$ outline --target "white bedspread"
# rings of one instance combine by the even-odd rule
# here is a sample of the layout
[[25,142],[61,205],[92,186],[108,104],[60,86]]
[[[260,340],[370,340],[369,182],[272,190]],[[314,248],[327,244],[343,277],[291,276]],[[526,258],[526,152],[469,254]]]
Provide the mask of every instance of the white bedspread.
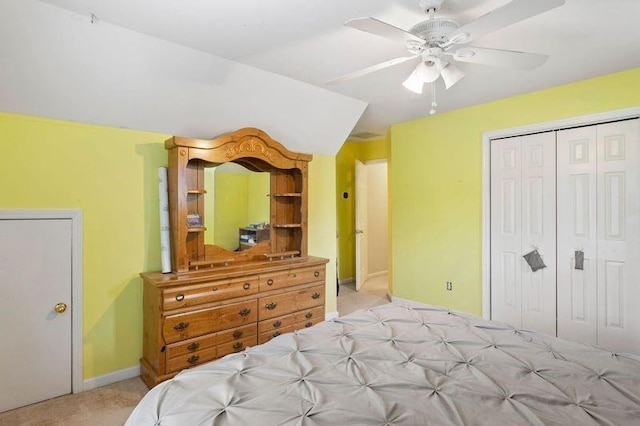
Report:
[[640,357],[618,354],[536,333],[427,305],[394,303],[361,311],[290,334],[283,335],[265,344],[186,371],[150,391],[129,418],[127,425],[193,426],[198,425],[532,425],[640,425]]

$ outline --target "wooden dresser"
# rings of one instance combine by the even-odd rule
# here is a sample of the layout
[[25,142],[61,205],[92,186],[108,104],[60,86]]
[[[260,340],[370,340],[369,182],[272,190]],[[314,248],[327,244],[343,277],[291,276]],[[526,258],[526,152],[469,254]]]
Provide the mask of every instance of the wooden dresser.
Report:
[[154,272],[141,274],[144,281],[144,337],[142,367],[142,378],[149,387],[170,378],[182,370],[267,341],[284,333],[311,326],[325,319],[325,269],[326,259],[311,257],[282,261],[275,261],[223,268],[215,272],[209,271],[205,274],[179,275]]
[[[174,137],[164,142],[168,153],[168,201],[171,265],[171,273],[165,274],[158,272],[143,273],[143,357],[141,361],[142,378],[150,388],[183,370],[267,341],[281,334],[307,327],[324,320],[325,313],[326,259],[309,256],[307,250],[308,163],[313,159],[311,155],[292,152],[260,130],[253,128],[247,128],[215,138],[204,140]],[[206,197],[205,170],[227,162],[239,164],[249,171],[269,173],[269,217],[261,238],[250,247],[226,247],[205,242],[205,216],[213,201]],[[197,223],[188,219],[198,217]]]

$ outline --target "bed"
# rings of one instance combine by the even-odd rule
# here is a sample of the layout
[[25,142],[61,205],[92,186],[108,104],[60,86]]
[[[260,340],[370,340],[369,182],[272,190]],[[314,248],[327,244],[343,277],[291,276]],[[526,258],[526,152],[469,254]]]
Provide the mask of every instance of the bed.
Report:
[[499,323],[433,306],[407,302],[388,304],[360,311],[293,333],[283,335],[269,342],[183,372],[152,389],[134,410],[125,425],[418,425],[636,425],[640,424],[640,356],[616,354],[586,345],[564,341],[544,334],[515,329],[507,324]]

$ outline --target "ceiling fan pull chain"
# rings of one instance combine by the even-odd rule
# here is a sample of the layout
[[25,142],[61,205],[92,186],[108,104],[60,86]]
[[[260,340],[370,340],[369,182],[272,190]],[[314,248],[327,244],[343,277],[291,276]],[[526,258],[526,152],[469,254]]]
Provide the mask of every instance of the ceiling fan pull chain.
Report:
[[436,112],[436,107],[438,106],[436,100],[436,85],[434,80],[431,84],[432,88],[432,100],[431,107],[432,107],[429,112],[430,115],[434,115]]

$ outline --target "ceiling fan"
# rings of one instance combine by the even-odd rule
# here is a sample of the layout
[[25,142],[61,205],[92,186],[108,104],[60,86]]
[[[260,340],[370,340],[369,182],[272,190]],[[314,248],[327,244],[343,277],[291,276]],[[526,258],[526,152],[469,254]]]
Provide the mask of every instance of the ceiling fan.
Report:
[[563,5],[566,0],[513,0],[507,4],[461,26],[451,19],[434,17],[445,0],[419,0],[419,5],[428,15],[428,19],[415,25],[407,31],[374,18],[357,18],[346,21],[343,25],[402,43],[412,55],[397,58],[350,73],[329,81],[325,84],[334,84],[349,80],[417,58],[422,60],[403,84],[408,89],[417,93],[422,93],[424,83],[433,83],[441,76],[447,90],[462,79],[465,75],[453,62],[460,62],[498,66],[527,70],[531,70],[545,63],[548,56],[540,54],[466,46],[459,46],[473,41],[491,32]]

